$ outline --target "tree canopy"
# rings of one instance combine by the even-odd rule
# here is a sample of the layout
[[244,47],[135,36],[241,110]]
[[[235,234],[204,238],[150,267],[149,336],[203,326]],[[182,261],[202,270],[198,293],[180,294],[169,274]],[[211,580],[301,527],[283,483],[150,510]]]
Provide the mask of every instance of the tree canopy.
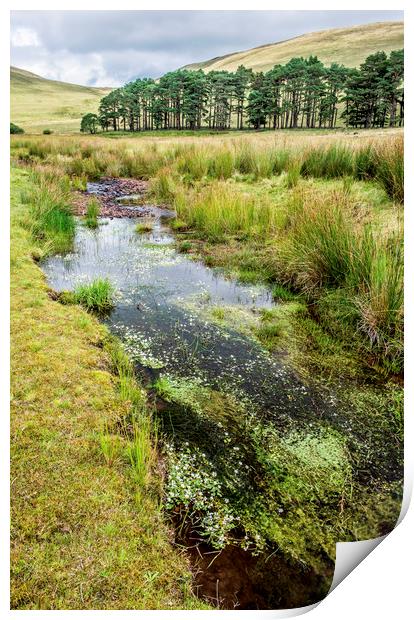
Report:
[[157,129],[194,130],[205,128],[213,130],[242,129],[246,127],[282,129],[291,128],[335,128],[340,117],[347,126],[369,128],[402,125],[404,116],[404,101],[403,80],[404,66],[403,49],[389,53],[381,52],[368,56],[358,69],[350,69],[336,63],[326,66],[314,55],[307,58],[292,58],[286,65],[277,65],[267,72],[255,72],[240,65],[236,72],[220,71],[203,72],[180,69],[166,74],[159,79],[141,78],[113,91],[101,99],[98,115],[88,114],[82,118],[81,131],[95,133],[100,125],[103,130],[144,131]]

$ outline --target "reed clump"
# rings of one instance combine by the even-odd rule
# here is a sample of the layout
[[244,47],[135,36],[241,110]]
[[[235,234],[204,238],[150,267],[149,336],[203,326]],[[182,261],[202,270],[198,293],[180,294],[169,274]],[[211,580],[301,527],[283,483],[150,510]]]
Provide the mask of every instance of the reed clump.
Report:
[[211,241],[220,241],[227,235],[241,236],[248,238],[266,235],[270,235],[276,231],[279,223],[280,214],[268,200],[259,200],[254,196],[246,195],[221,181],[217,181],[198,191],[194,190],[177,191],[174,202],[178,218],[186,223],[188,227],[196,230]]
[[86,212],[84,219],[84,224],[89,228],[93,229],[97,228],[99,224],[98,219],[100,212],[100,205],[99,201],[95,196],[89,199]]
[[48,252],[53,253],[63,252],[70,249],[73,241],[75,230],[75,223],[70,202],[70,182],[68,178],[52,174],[40,174],[33,171],[31,189],[21,197],[23,202],[29,205],[29,225],[34,238],[44,242]]
[[113,298],[115,290],[110,281],[106,278],[95,278],[92,282],[84,284],[80,284],[73,290],[73,301],[83,306],[86,310],[100,314],[103,314],[111,310],[114,304]]
[[307,298],[318,306],[323,322],[330,325],[332,330],[344,330],[345,325],[364,336],[367,347],[376,352],[394,373],[401,371],[403,346],[403,266],[402,233],[379,233],[370,222],[355,222],[350,204],[338,194],[332,193],[330,200],[313,195],[296,199],[286,237],[278,258],[280,270],[284,273],[285,283],[305,294]]
[[376,145],[375,152],[376,170],[375,177],[385,190],[390,198],[402,204],[404,200],[404,146],[402,137],[399,137],[392,141],[388,141],[380,146]]

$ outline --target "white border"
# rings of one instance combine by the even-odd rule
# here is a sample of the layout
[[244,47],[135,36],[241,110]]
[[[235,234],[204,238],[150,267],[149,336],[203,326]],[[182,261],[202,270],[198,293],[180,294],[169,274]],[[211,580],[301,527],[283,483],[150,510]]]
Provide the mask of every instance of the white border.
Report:
[[[287,4],[258,0],[253,4],[242,1],[218,1],[202,2],[178,1],[171,3],[154,0],[149,3],[120,0],[115,4],[107,0],[71,1],[9,2],[1,7],[0,35],[3,94],[0,103],[2,111],[1,187],[0,266],[0,282],[3,301],[0,308],[1,342],[0,374],[1,378],[1,424],[0,435],[2,462],[0,483],[2,551],[8,549],[9,525],[9,465],[8,387],[9,383],[9,291],[8,268],[9,238],[9,153],[7,148],[9,116],[8,112],[9,38],[9,10],[83,10],[135,10],[154,9],[267,10],[386,10],[396,9],[405,10],[406,116],[406,273],[406,371],[405,466],[405,492],[403,512],[407,511],[412,488],[414,466],[413,433],[413,326],[414,281],[413,272],[414,224],[413,177],[414,173],[413,146],[414,137],[412,111],[414,80],[412,61],[413,56],[412,41],[414,26],[413,10],[406,3],[394,6],[389,2],[350,2],[343,3],[321,2],[309,3],[293,1]],[[312,620],[346,620],[350,618],[401,619],[412,617],[412,558],[409,547],[414,531],[414,511],[411,507],[400,525],[332,592],[309,613]],[[212,618],[218,614],[226,617],[271,618],[292,616],[290,612],[264,611],[83,611],[8,611],[9,592],[8,557],[2,552],[0,566],[0,605],[5,614],[12,617],[25,613],[32,617],[65,615],[75,619],[81,614],[105,616],[112,614],[124,617],[138,614],[142,617],[165,618],[171,615],[177,618]]]

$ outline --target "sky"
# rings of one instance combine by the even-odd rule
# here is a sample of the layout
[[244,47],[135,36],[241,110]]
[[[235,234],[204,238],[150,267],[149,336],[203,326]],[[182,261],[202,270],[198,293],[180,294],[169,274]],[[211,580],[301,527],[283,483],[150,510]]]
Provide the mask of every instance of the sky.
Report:
[[93,86],[118,86],[138,77],[156,77],[187,64],[262,45],[288,39],[308,32],[380,21],[403,20],[403,11],[11,11],[11,64],[51,79]]

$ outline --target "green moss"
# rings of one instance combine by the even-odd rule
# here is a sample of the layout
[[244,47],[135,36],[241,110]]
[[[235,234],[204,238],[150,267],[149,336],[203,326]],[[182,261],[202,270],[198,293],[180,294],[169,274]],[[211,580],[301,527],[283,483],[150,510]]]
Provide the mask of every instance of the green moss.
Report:
[[353,464],[346,436],[327,425],[314,423],[306,428],[299,425],[284,434],[270,424],[262,425],[252,414],[252,403],[239,401],[235,395],[220,393],[205,386],[199,381],[190,381],[164,376],[156,382],[156,390],[167,404],[161,415],[161,427],[167,438],[165,444],[169,466],[166,490],[169,508],[186,520],[191,520],[216,548],[221,548],[230,542],[258,553],[278,548],[285,556],[308,566],[321,575],[328,574],[334,560],[336,542],[380,535],[384,527],[391,528],[398,514],[399,504],[399,487],[378,482],[377,491],[383,505],[375,510],[375,495],[359,483],[353,472]]

